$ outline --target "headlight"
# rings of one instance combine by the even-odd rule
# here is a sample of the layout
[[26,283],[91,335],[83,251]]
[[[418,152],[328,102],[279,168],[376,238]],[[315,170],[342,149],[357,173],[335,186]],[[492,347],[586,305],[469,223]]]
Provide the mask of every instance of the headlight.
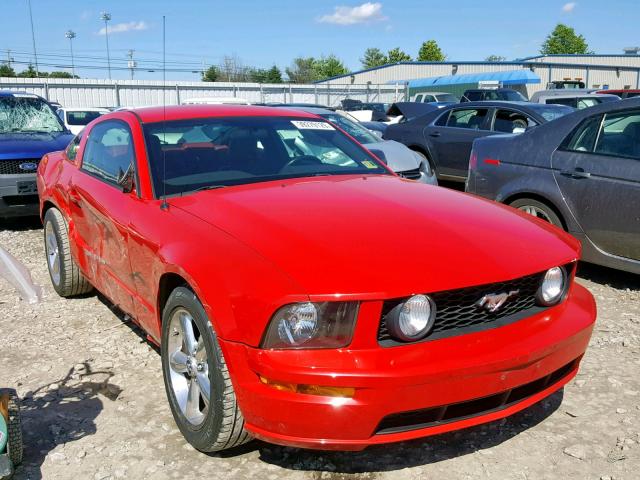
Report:
[[553,267],[546,272],[539,288],[537,295],[537,299],[539,303],[545,306],[555,305],[561,301],[567,289],[567,273],[564,267]]
[[358,306],[358,302],[329,302],[315,303],[308,302],[287,305],[282,307],[273,315],[260,347],[267,349],[302,348],[338,348],[346,346],[351,342]]
[[434,302],[429,296],[423,295],[415,295],[392,309],[385,317],[385,321],[389,332],[392,336],[399,340],[407,342],[419,340],[427,335],[432,328],[435,321],[436,308]]

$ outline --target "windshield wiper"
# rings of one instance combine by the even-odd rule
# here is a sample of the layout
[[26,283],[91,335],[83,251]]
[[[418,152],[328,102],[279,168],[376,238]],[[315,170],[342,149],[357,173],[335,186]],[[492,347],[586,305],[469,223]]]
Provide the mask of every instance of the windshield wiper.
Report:
[[54,132],[50,130],[46,130],[26,129],[18,128],[14,128],[9,130],[11,132],[30,133],[52,133]]
[[216,184],[212,185],[208,185],[197,188],[193,190],[185,191],[181,192],[181,196],[182,196],[186,193],[191,193],[208,190],[213,190],[218,189],[225,188],[228,186],[226,185],[219,185],[221,184],[215,185]]

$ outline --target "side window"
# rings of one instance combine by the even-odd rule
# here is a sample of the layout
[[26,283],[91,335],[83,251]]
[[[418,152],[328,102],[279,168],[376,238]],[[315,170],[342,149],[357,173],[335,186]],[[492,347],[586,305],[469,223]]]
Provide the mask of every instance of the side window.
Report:
[[564,105],[576,108],[576,99],[574,98],[548,98],[545,103],[548,104],[555,104]]
[[131,171],[131,167],[134,162],[133,145],[130,131],[124,122],[113,120],[98,123],[90,132],[84,152],[82,163],[82,169],[110,183],[119,184]]
[[636,111],[605,115],[602,125],[602,129],[598,138],[595,149],[595,153],[640,159],[640,112]]
[[488,111],[487,109],[459,109],[452,111],[448,119],[446,126],[451,127],[471,129],[480,129],[484,121]]
[[465,95],[469,102],[470,101],[479,101],[483,100],[482,92],[476,92],[478,91],[474,92],[469,92]]
[[442,114],[434,124],[434,125],[439,126],[446,126],[449,116],[450,112],[444,112],[446,113]]
[[423,99],[422,101],[423,96],[424,95],[420,94],[416,96],[414,101],[419,103],[423,101]]
[[500,109],[496,111],[493,128],[494,131],[508,133],[514,133],[514,129],[525,129],[538,125],[535,121],[523,113],[512,110],[504,109]]
[[564,141],[561,148],[565,150],[580,152],[592,152],[597,137],[601,122],[603,116],[599,116],[591,117],[583,121]]
[[434,96],[430,95],[426,95],[424,99],[424,102],[428,103],[431,102],[436,102],[436,100]]
[[68,146],[66,150],[66,154],[67,158],[71,161],[75,161],[81,141],[83,132],[82,130],[72,141]]

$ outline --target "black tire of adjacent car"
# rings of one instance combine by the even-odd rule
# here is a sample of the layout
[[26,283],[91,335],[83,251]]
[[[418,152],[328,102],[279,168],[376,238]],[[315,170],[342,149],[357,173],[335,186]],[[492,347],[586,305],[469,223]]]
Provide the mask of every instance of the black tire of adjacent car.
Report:
[[[239,408],[227,366],[212,326],[202,305],[193,291],[185,287],[178,287],[171,293],[163,310],[163,329],[161,347],[162,368],[166,391],[172,413],[178,427],[187,441],[198,450],[205,452],[221,451],[239,446],[251,440],[251,436],[244,428],[244,419]],[[178,405],[170,383],[168,344],[170,319],[174,311],[179,308],[187,310],[192,317],[199,331],[204,337],[207,354],[211,388],[211,396],[206,417],[200,426],[195,428],[184,417]]]
[[14,466],[18,465],[22,462],[23,456],[23,445],[19,399],[15,391],[12,390],[8,392],[9,394],[8,413],[7,432],[8,430],[7,453]]
[[44,231],[45,249],[47,244],[47,225],[51,224],[52,228],[57,240],[60,269],[60,278],[58,284],[56,284],[48,261],[47,263],[52,284],[56,292],[63,297],[70,297],[85,294],[93,290],[93,286],[88,281],[80,271],[71,254],[67,223],[61,212],[55,208],[51,208],[47,210],[44,219]]
[[551,207],[540,201],[528,198],[520,198],[510,203],[511,207],[522,210],[526,207],[531,207],[541,213],[535,216],[549,222],[553,225],[558,227],[564,230],[564,226],[560,218]]

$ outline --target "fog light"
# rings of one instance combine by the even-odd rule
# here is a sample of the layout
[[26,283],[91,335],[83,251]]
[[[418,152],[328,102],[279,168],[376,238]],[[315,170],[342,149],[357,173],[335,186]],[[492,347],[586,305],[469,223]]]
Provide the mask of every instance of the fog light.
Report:
[[260,382],[273,388],[280,391],[288,391],[294,393],[313,395],[335,397],[340,397],[351,398],[355,393],[355,388],[349,387],[336,387],[316,385],[305,385],[297,384],[275,381],[259,375]]
[[434,325],[436,308],[432,299],[426,295],[415,295],[392,309],[386,316],[386,324],[390,334],[399,340],[407,342],[419,340],[427,335]]
[[537,298],[539,303],[546,306],[550,306],[558,303],[564,295],[567,285],[567,275],[566,270],[562,267],[553,267],[546,272],[538,291]]

